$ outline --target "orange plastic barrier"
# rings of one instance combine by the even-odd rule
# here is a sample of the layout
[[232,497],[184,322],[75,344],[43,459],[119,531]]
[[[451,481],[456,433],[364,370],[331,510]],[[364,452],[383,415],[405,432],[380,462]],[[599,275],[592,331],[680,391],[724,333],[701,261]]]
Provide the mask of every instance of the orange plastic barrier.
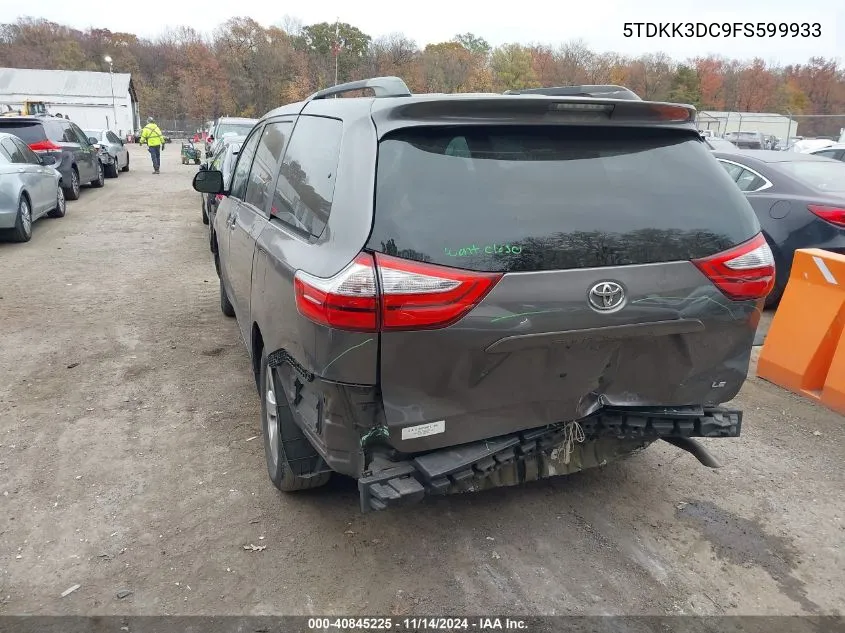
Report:
[[757,376],[798,394],[811,398],[840,413],[845,414],[845,256],[818,249],[802,249],[795,252],[789,280],[765,340],[758,362]]

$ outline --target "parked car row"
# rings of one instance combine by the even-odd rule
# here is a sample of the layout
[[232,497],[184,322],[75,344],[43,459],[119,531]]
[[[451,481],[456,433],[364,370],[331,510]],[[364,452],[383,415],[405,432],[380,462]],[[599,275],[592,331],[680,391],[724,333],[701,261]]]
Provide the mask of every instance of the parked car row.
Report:
[[209,159],[213,158],[217,153],[226,136],[244,136],[249,133],[258,121],[257,119],[238,117],[221,117],[215,121],[213,126],[209,133],[205,139],[205,157]]
[[42,216],[63,217],[66,210],[66,200],[78,200],[83,186],[98,188],[104,186],[106,178],[116,178],[120,172],[129,172],[129,155],[123,141],[109,130],[83,130],[71,121],[64,118],[48,116],[0,116],[0,176],[0,235],[14,241],[28,241],[32,234],[32,223]]

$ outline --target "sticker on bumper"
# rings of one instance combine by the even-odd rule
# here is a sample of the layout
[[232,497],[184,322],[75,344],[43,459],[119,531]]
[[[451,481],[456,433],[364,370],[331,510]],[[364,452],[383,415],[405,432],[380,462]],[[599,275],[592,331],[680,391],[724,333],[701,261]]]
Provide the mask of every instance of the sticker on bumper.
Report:
[[445,432],[445,420],[439,420],[441,421],[432,422],[424,424],[403,428],[401,436],[402,440],[415,439]]

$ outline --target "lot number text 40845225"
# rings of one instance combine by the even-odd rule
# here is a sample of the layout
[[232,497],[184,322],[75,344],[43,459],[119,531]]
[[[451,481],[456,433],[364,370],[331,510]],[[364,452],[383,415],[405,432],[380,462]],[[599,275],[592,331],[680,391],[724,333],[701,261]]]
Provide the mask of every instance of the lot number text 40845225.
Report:
[[308,630],[328,630],[337,629],[343,631],[365,630],[432,631],[477,631],[481,633],[492,631],[508,630],[515,631],[527,631],[528,625],[524,620],[509,618],[489,617],[471,618],[459,617],[455,618],[443,617],[409,617],[393,619],[389,618],[308,618]]

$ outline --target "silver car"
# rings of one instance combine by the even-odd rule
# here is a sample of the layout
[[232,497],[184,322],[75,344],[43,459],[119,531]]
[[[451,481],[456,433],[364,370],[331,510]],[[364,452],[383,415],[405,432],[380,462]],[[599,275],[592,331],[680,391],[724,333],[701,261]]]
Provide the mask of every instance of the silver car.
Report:
[[116,178],[120,171],[129,172],[129,153],[122,140],[115,134],[109,130],[101,129],[85,129],[84,131],[92,145],[97,145],[99,149],[100,159],[104,167],[105,176],[111,178]]
[[32,235],[32,225],[34,221],[45,215],[52,217],[64,217],[66,210],[66,204],[59,171],[52,166],[56,159],[52,156],[39,157],[22,141],[12,134],[0,133],[0,235],[5,239],[18,242],[28,242]]

